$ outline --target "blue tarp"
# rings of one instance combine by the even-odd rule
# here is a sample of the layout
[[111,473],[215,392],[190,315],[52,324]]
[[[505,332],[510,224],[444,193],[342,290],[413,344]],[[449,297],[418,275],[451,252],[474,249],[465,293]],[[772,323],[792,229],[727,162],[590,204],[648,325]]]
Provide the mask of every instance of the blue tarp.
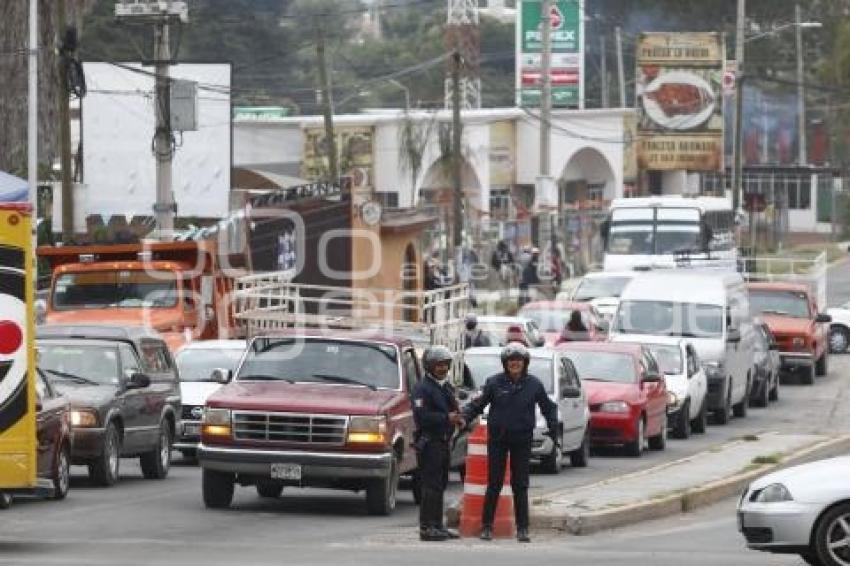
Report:
[[28,185],[27,181],[7,173],[0,171],[0,203],[17,202],[27,202],[28,198]]

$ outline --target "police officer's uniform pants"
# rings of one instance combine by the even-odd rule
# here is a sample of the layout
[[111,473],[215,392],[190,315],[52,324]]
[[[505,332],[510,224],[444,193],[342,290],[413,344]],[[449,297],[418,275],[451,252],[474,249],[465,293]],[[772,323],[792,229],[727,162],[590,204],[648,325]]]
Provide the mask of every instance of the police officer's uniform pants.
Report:
[[529,525],[528,493],[531,450],[531,437],[518,439],[492,439],[488,441],[488,482],[482,516],[482,524],[492,527],[499,496],[503,486],[507,459],[510,454],[511,474],[511,486],[513,493],[516,525],[518,529],[527,529]]
[[447,441],[436,439],[430,439],[425,445],[422,450],[418,452],[418,470],[421,492],[419,528],[435,527],[443,528],[444,492],[448,484],[449,464],[449,445]]

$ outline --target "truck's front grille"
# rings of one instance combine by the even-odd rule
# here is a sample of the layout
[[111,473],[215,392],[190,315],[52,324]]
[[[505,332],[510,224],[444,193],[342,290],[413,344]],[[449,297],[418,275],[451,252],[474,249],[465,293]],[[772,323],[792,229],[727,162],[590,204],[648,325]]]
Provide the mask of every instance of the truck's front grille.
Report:
[[233,432],[234,438],[239,440],[317,444],[329,446],[345,444],[348,417],[337,415],[317,415],[289,413],[242,412],[236,411],[233,415]]

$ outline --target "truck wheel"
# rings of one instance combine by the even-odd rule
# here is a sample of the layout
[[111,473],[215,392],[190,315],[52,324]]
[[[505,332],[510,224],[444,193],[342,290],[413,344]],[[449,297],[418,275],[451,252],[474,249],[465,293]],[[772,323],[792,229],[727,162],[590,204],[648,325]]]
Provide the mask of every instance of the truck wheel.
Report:
[[690,410],[690,401],[686,401],[682,406],[675,426],[673,432],[673,437],[681,439],[686,439],[690,437],[691,431]]
[[752,406],[759,407],[767,407],[769,402],[770,386],[770,380],[768,376],[764,381],[760,389],[758,389],[758,395],[754,396],[751,394],[750,398],[750,402]]
[[747,416],[749,400],[749,396],[751,385],[748,377],[747,385],[744,396],[741,401],[733,406],[733,415],[737,418],[744,418]]
[[728,423],[731,411],[731,382],[727,380],[727,390],[726,400],[722,408],[714,413],[714,419],[717,424],[724,425]]
[[590,439],[589,422],[581,444],[578,448],[569,454],[570,460],[571,467],[587,467],[590,455]]
[[160,429],[157,442],[153,450],[144,454],[140,458],[140,462],[143,475],[146,479],[163,479],[167,477],[170,468],[171,458],[171,430],[168,421],[162,421],[160,425]]
[[63,444],[56,455],[51,481],[53,488],[53,493],[52,498],[56,500],[61,500],[66,497],[69,491],[70,483],[70,450],[67,444]]
[[804,385],[813,385],[815,381],[815,369],[812,365],[812,367],[807,367],[802,369],[801,374],[801,383]]
[[562,466],[562,458],[563,456],[561,447],[563,443],[561,436],[558,437],[558,442],[554,443],[552,450],[547,456],[543,457],[541,463],[543,471],[548,474],[556,474],[560,473]]
[[0,510],[4,510],[10,508],[12,504],[12,496],[7,493],[0,492]]
[[625,445],[625,450],[627,455],[633,457],[640,457],[643,451],[645,440],[645,423],[642,415],[640,416],[635,424],[637,432],[636,437]]
[[385,478],[370,481],[367,487],[366,496],[367,510],[370,515],[379,515],[383,516],[391,514],[395,507],[399,475],[397,457],[393,457],[388,476]]
[[661,451],[660,450],[665,450],[667,442],[668,426],[666,412],[663,417],[659,434],[649,438],[648,443],[651,450]]
[[698,416],[692,421],[691,426],[693,432],[701,434],[705,433],[707,428],[707,400],[708,399],[704,398]]
[[121,438],[117,428],[114,422],[110,422],[107,426],[104,436],[102,453],[99,457],[89,464],[89,475],[92,481],[97,485],[105,487],[111,486],[118,482],[120,466]]
[[817,360],[815,368],[816,374],[818,376],[823,376],[827,375],[828,371],[828,353],[825,351],[821,357]]
[[780,380],[778,375],[775,374],[772,387],[769,394],[769,400],[774,402],[779,400],[780,386]]
[[284,488],[283,483],[266,480],[259,480],[256,485],[256,491],[260,497],[276,499],[279,498]]
[[227,508],[231,504],[234,492],[234,475],[230,473],[215,471],[216,470],[202,469],[202,485],[203,499],[206,507],[211,508]]

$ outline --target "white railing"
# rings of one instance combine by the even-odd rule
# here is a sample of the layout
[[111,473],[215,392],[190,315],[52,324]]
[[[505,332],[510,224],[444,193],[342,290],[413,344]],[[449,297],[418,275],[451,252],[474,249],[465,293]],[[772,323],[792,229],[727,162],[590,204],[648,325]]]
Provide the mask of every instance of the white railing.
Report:
[[814,258],[787,256],[789,257],[744,257],[740,259],[743,277],[748,281],[785,282],[803,284],[807,285],[817,300],[818,308],[825,309],[827,297],[827,252],[822,252]]

